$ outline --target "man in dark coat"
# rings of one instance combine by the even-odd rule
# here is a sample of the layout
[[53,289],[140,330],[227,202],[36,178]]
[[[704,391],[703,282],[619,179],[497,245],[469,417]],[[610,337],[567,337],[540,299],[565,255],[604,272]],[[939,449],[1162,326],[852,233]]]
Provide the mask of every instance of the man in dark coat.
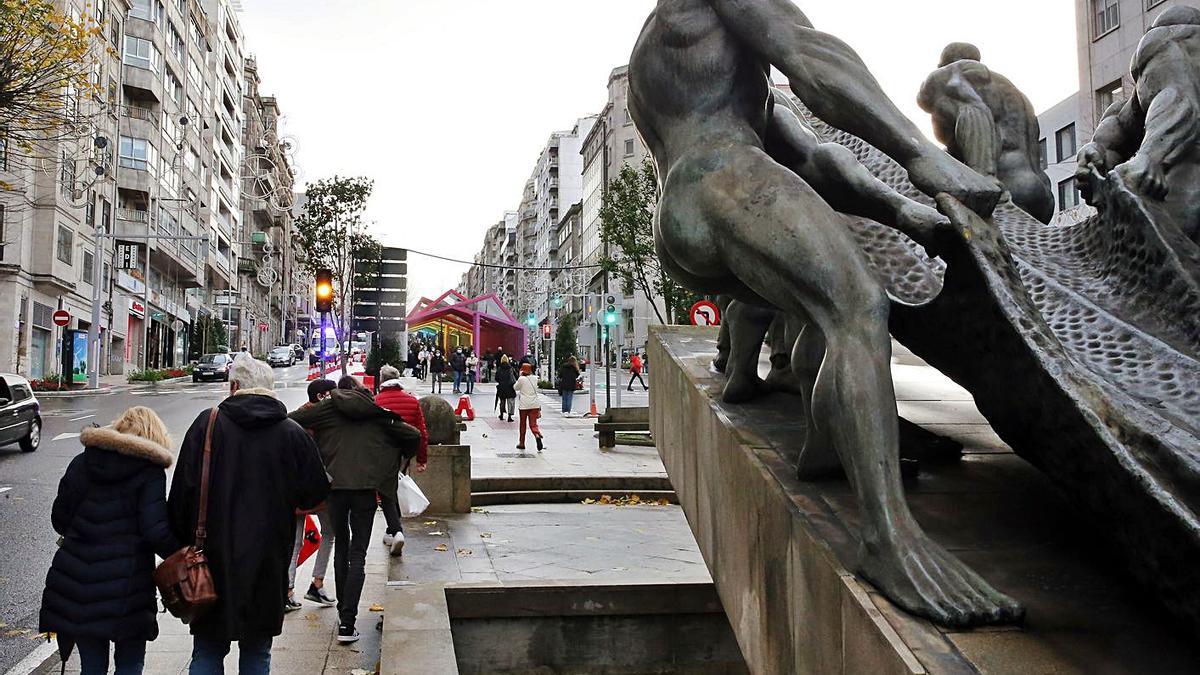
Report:
[[[213,432],[205,550],[219,600],[210,611],[190,624],[194,642],[191,670],[193,674],[220,673],[232,640],[239,643],[241,673],[268,673],[272,638],[281,633],[288,583],[288,570],[293,547],[296,509],[313,509],[328,495],[329,482],[313,439],[302,427],[288,419],[286,407],[274,397],[272,369],[249,355],[238,354],[230,371],[231,396],[221,403]],[[209,414],[207,409],[196,418],[185,436],[168,499],[172,530],[183,542],[193,542],[197,521],[204,444]]]
[[[47,577],[40,614],[40,631],[59,633],[59,644],[65,660],[74,644],[78,644],[85,673],[91,668],[107,670],[110,640],[116,643],[115,660],[118,671],[139,668],[145,657],[145,643],[158,637],[156,592],[152,577],[156,554],[165,559],[181,547],[168,527],[166,503],[166,469],[172,462],[172,453],[163,445],[147,438],[109,428],[86,428],[79,437],[86,450],[71,461],[61,481],[50,518],[55,531],[63,536],[63,543],[55,555]],[[160,441],[169,439],[162,428]]]
[[339,617],[338,642],[350,643],[359,640],[356,624],[358,606],[365,577],[365,561],[377,506],[376,491],[390,488],[394,491],[402,460],[416,454],[421,436],[420,432],[393,413],[376,405],[370,394],[350,376],[345,376],[329,398],[291,413],[293,420],[313,433],[332,481],[332,490],[328,499],[328,512],[333,522],[335,536],[334,565]]
[[446,361],[440,351],[435,351],[430,360],[429,370],[432,376],[431,393],[441,393],[442,389],[442,375],[446,367]]

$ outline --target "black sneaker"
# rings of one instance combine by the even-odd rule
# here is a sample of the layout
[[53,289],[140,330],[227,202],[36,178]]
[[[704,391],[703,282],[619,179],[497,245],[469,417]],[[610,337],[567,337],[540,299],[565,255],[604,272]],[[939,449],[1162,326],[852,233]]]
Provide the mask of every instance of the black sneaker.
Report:
[[296,601],[293,597],[288,597],[284,603],[284,607],[285,613],[293,612],[302,608],[302,605]]
[[326,595],[323,588],[319,589],[313,585],[311,585],[304,597],[308,600],[321,605],[328,606],[332,606],[336,605],[336,601]]
[[337,637],[337,641],[340,643],[347,644],[355,642],[360,639],[360,635],[354,627],[347,626],[339,626]]

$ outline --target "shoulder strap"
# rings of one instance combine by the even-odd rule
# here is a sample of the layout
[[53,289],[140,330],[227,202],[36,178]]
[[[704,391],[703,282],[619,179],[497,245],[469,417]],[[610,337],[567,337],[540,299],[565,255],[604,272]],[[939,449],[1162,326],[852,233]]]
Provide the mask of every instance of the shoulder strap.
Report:
[[194,545],[198,549],[203,549],[206,541],[206,523],[210,474],[212,437],[215,424],[218,414],[218,407],[213,407],[210,413],[204,442],[202,466],[197,522]]

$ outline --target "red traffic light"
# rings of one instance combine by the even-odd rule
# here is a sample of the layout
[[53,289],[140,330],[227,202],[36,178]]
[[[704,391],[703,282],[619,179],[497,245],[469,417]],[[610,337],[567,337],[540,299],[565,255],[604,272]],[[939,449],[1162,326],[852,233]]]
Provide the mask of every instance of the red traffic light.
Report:
[[550,339],[552,335],[552,326],[549,324],[543,324],[541,328],[542,330],[542,335],[544,339]]

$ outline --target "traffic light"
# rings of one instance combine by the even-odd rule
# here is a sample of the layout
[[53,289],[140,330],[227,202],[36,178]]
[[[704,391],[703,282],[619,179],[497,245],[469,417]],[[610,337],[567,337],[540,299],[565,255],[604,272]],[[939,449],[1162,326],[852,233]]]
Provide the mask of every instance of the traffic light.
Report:
[[560,294],[556,294],[552,299],[552,307],[555,309],[562,309],[564,302],[563,298]]
[[541,325],[541,331],[543,339],[548,340],[552,339],[552,327],[550,323],[546,323]]
[[332,270],[326,269],[321,269],[316,271],[315,277],[316,281],[316,311],[323,313],[332,311],[333,297],[333,275]]
[[604,302],[605,303],[603,320],[605,325],[614,325],[618,323],[619,319],[619,313],[616,295],[605,295]]
[[527,314],[526,323],[531,327],[535,327],[538,322],[536,312],[530,310]]

